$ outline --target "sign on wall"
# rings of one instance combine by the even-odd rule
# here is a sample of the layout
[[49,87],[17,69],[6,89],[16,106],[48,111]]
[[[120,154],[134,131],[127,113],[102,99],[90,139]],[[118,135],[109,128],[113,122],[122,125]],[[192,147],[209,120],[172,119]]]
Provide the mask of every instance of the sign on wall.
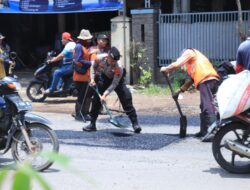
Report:
[[35,13],[33,14],[42,13],[55,13],[76,12],[87,12],[100,11],[117,10],[122,9],[123,4],[123,0],[0,0],[0,13]]

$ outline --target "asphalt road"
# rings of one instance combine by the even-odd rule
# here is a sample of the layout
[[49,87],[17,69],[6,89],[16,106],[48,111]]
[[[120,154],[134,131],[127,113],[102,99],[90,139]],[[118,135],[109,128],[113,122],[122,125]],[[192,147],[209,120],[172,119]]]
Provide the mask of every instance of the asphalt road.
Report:
[[[48,170],[42,174],[55,190],[72,190],[76,189],[81,190],[89,189],[122,190],[197,190],[216,190],[222,189],[233,190],[237,189],[242,190],[249,189],[250,182],[249,179],[250,175],[236,175],[230,174],[219,167],[212,156],[211,147],[211,143],[202,143],[191,135],[199,129],[195,123],[188,126],[188,137],[184,139],[179,139],[178,135],[179,127],[179,123],[170,122],[171,118],[156,117],[146,120],[139,118],[142,124],[143,130],[142,134],[134,134],[131,128],[125,129],[121,129],[114,127],[107,122],[107,116],[101,116],[97,126],[98,132],[88,133],[81,131],[81,127],[85,125],[84,123],[75,121],[69,114],[47,113],[36,113],[51,120],[53,123],[51,127],[56,131],[60,142],[60,153],[64,154],[71,157],[71,167],[79,172],[77,175],[67,171],[56,165],[54,165]],[[12,163],[11,155],[7,154],[2,159],[1,165],[8,165]],[[40,190],[37,184],[34,184],[34,190]]]
[[[60,153],[67,155],[71,158],[71,168],[78,173],[72,173],[54,164],[53,166],[42,174],[54,190],[142,190],[219,190],[223,189],[230,190],[245,190],[250,188],[250,175],[240,175],[230,174],[219,167],[213,157],[211,147],[211,143],[202,143],[197,139],[193,137],[193,134],[198,131],[199,122],[197,116],[188,116],[188,136],[181,140],[178,135],[179,129],[179,115],[139,114],[139,120],[143,129],[141,134],[134,134],[132,128],[122,129],[117,128],[108,123],[108,116],[104,115],[100,116],[97,125],[98,131],[91,133],[84,132],[80,129],[86,124],[76,121],[67,113],[50,113],[44,112],[35,112],[53,122],[51,126],[55,131],[60,141]],[[10,153],[1,157],[1,166],[14,164]],[[41,190],[37,183],[33,183],[34,190]],[[4,190],[8,190],[8,184],[5,184]],[[65,109],[68,109],[67,104],[65,104]]]

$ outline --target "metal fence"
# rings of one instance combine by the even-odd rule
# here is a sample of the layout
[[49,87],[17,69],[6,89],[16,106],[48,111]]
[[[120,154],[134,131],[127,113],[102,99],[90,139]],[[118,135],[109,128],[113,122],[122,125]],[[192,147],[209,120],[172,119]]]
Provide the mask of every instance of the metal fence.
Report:
[[[173,14],[159,14],[159,66],[165,65],[170,63],[174,60],[179,56],[181,51],[185,48],[195,48],[199,50],[205,54],[211,61],[234,60],[236,59],[236,52],[238,47],[240,43],[240,39],[238,29],[238,12],[212,12],[208,13],[195,13]],[[243,11],[243,25],[246,35],[249,28],[250,30],[250,11]]]

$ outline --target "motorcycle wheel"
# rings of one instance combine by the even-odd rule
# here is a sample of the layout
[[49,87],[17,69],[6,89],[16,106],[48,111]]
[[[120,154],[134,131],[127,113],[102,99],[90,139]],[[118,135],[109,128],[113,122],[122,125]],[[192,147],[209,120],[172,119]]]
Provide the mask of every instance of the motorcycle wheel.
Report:
[[46,88],[43,84],[36,82],[32,82],[32,84],[31,82],[27,88],[26,93],[28,98],[33,102],[42,102],[46,99],[47,95],[43,92],[47,89]]
[[225,145],[227,140],[238,142],[240,142],[246,146],[250,147],[250,138],[248,133],[248,137],[245,141],[243,138],[243,133],[247,130],[247,126],[242,125],[244,124],[236,123],[230,123],[219,130],[217,134],[215,136],[212,145],[213,155],[215,159],[220,166],[227,171],[231,173],[241,174],[245,174],[250,173],[250,159],[236,153],[231,150],[227,149]]
[[29,150],[23,135],[21,131],[15,134],[15,136],[11,145],[11,149],[12,155],[15,161],[19,162],[23,162],[27,160],[31,164],[34,169],[38,171],[42,171],[50,167],[53,163],[53,161],[52,161],[47,158],[40,156],[41,151],[42,152],[58,152],[59,150],[59,143],[57,137],[55,133],[52,129],[45,125],[38,123],[32,123],[27,125],[27,132],[30,139],[32,145],[35,145],[32,154],[30,150]]

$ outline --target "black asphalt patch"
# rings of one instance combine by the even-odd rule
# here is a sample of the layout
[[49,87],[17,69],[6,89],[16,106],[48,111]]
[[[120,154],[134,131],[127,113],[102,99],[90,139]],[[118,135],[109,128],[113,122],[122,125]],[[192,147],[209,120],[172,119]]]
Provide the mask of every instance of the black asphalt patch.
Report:
[[[130,122],[127,116],[121,118],[122,121],[128,125],[128,128],[114,128],[108,121],[109,116],[98,119],[97,128],[98,130],[95,132],[84,132],[80,129],[79,131],[61,130],[56,130],[60,143],[61,144],[76,145],[80,146],[99,147],[116,149],[129,150],[155,150],[160,149],[174,143],[177,143],[183,139],[179,139],[179,116],[169,116],[159,115],[155,116],[149,115],[143,115],[138,118],[140,123],[142,127],[142,134],[135,134],[132,127]],[[176,134],[172,134],[164,133],[143,133],[143,128],[145,128],[145,124],[147,128],[148,127],[156,128],[156,130],[159,125],[163,125],[176,127]],[[199,118],[197,117],[188,117],[188,125],[199,124]]]
[[127,150],[155,150],[160,149],[171,144],[179,141],[179,135],[154,133],[146,133],[136,134],[131,130],[131,131],[123,129],[101,129],[95,132],[71,131],[56,130],[59,140],[60,144],[76,145],[81,146],[98,147],[118,149]]

